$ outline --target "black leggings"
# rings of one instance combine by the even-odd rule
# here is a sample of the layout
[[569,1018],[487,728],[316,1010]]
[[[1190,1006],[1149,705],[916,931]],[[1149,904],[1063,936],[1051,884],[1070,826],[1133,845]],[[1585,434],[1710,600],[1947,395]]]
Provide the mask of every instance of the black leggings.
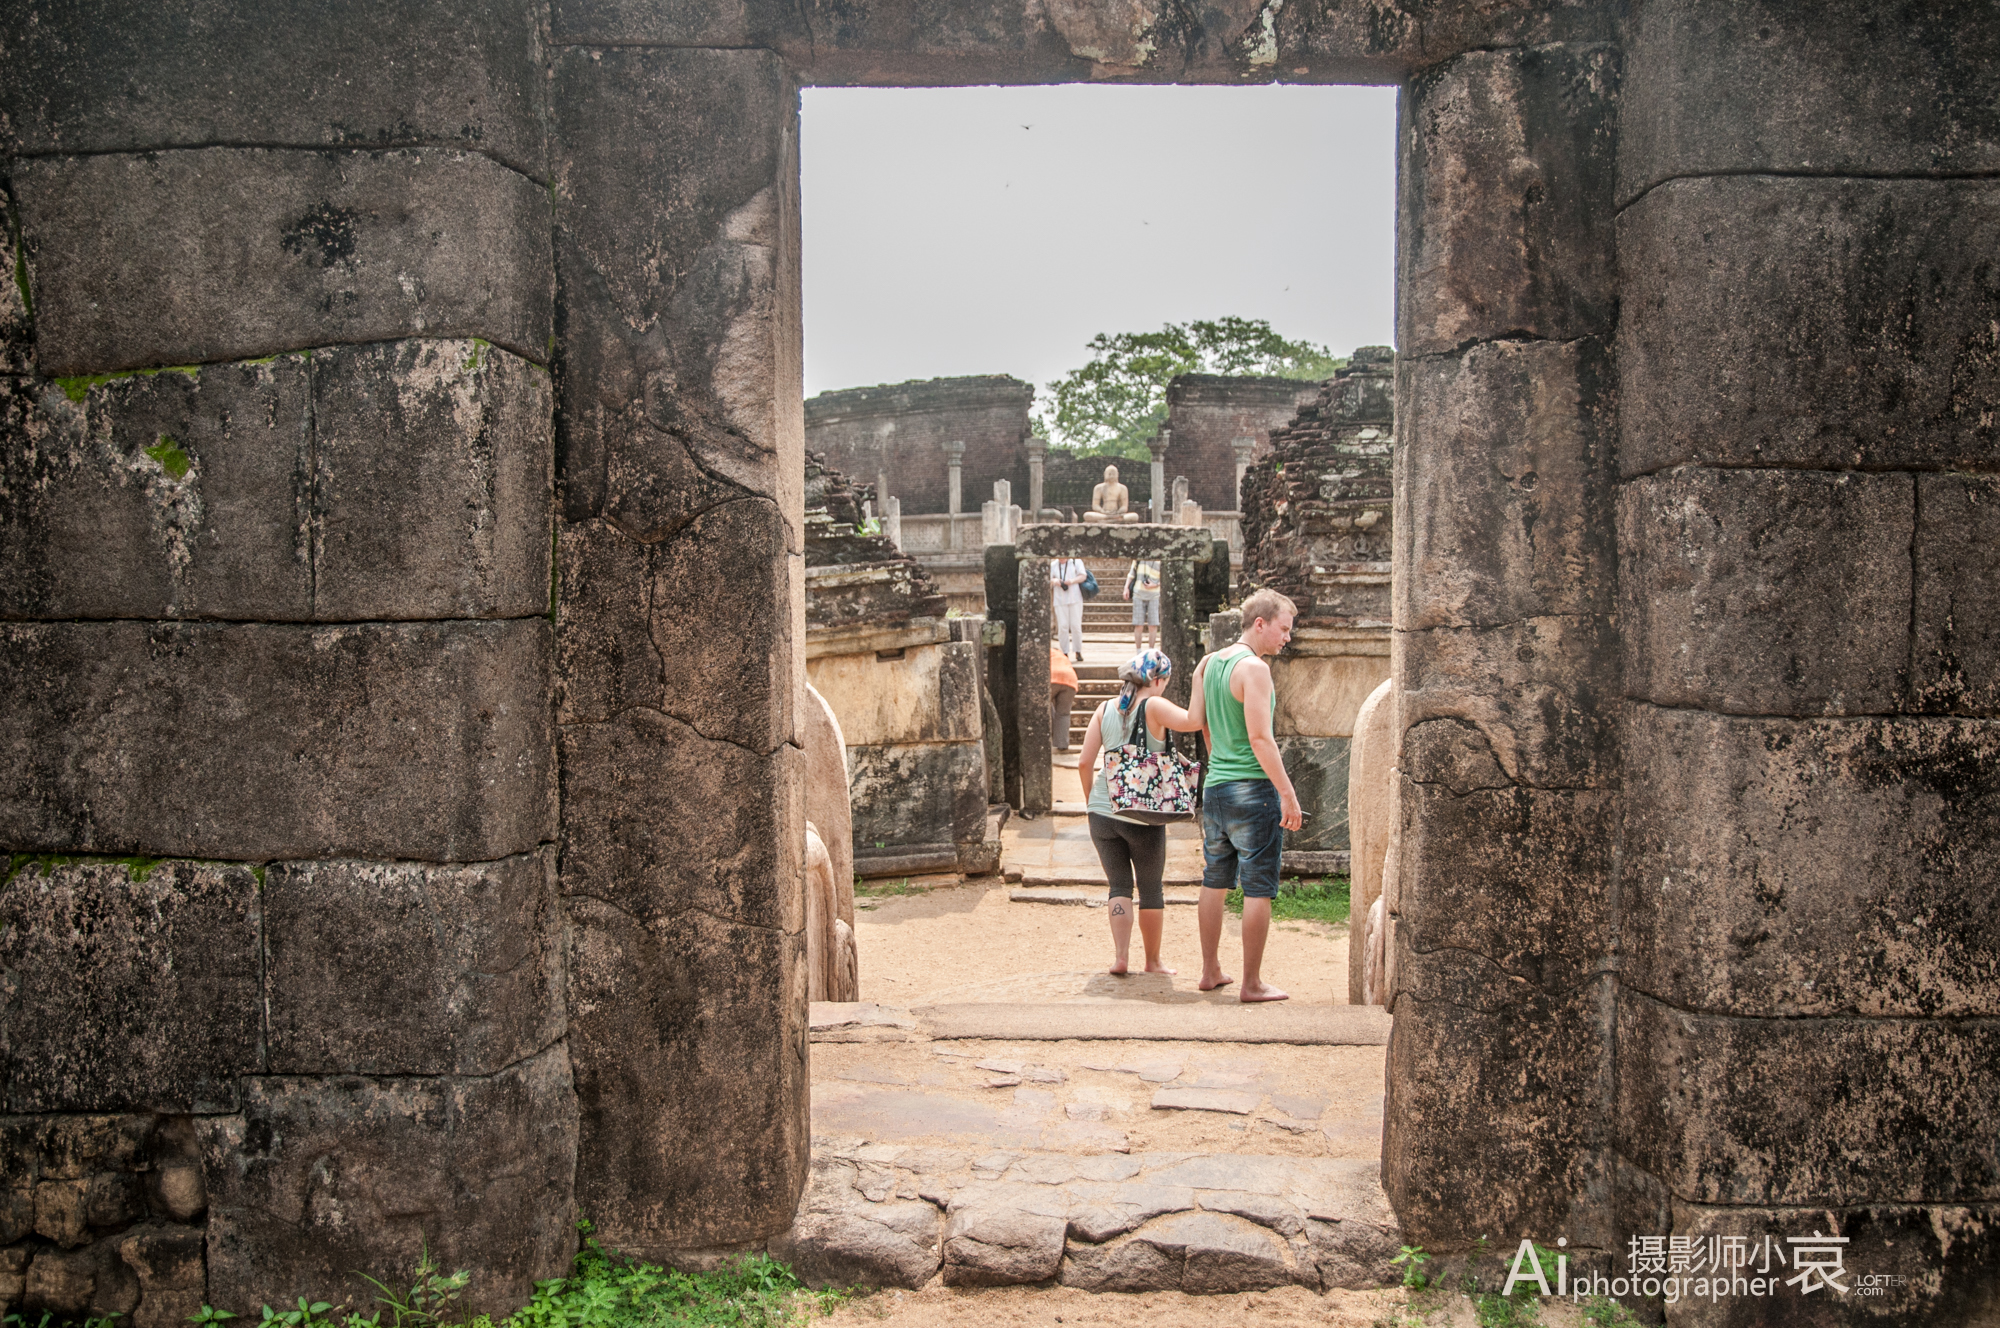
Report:
[[1159,910],[1164,908],[1162,881],[1166,856],[1166,829],[1164,825],[1148,825],[1126,822],[1092,812],[1087,817],[1092,841],[1109,882],[1109,898],[1133,897],[1135,872],[1141,910]]

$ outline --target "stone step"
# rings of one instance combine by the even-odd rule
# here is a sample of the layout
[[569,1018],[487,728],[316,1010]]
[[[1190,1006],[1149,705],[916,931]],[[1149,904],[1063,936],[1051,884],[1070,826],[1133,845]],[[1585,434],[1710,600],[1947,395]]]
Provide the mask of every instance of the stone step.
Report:
[[1402,1232],[1382,1187],[1382,1164],[1371,1158],[1298,1158],[1252,1154],[1015,1152],[1011,1150],[877,1144],[856,1138],[813,1138],[811,1177],[791,1227],[769,1247],[811,1286],[922,1286],[942,1270],[945,1286],[1020,1286],[1046,1281],[1096,1292],[1180,1292],[1230,1295],[1292,1285],[1323,1290],[1394,1285]]
[[809,1284],[919,1288],[940,1272],[947,1286],[1022,1285],[1049,1282],[1094,1291],[1236,1294],[1295,1284],[1317,1290],[1392,1285],[1402,1233],[1382,1187],[1378,1160],[1238,1154],[1015,1151],[974,1146],[957,1149],[814,1137],[811,1178],[791,1227],[769,1247]]
[[908,1011],[931,1040],[1055,1041],[1074,1040],[1113,1040],[1269,1043],[1314,1046],[1385,1046],[1393,1018],[1378,1006],[1276,1004],[1158,1004],[1136,1000],[1107,1003],[1033,1004],[961,1004],[920,1007]]

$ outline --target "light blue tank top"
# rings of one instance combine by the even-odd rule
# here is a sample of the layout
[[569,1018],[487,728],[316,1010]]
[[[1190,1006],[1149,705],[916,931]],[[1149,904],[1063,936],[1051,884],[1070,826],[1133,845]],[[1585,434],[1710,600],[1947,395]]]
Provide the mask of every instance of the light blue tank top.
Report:
[[[1132,824],[1151,824],[1117,814],[1110,799],[1104,763],[1110,752],[1128,740],[1132,723],[1136,719],[1141,703],[1135,699],[1129,711],[1121,715],[1115,698],[1103,704],[1100,721],[1100,734],[1104,750],[1100,757],[1087,805],[1089,812]],[[1165,750],[1165,742],[1147,733],[1145,739],[1147,749],[1156,752]]]

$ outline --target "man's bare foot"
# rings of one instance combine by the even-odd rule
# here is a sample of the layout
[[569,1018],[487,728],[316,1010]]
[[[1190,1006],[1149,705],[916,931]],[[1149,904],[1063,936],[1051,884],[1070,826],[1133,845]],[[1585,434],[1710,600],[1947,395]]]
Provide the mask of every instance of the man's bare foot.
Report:
[[1154,961],[1147,964],[1145,971],[1149,973],[1176,974],[1178,970],[1173,967],[1169,967],[1158,961]]
[[1239,994],[1240,1003],[1276,1002],[1289,999],[1289,994],[1269,984],[1260,982],[1254,986],[1246,985]]
[[1198,985],[1198,990],[1203,991],[1213,990],[1231,984],[1235,978],[1219,972],[1211,979],[1206,973]]

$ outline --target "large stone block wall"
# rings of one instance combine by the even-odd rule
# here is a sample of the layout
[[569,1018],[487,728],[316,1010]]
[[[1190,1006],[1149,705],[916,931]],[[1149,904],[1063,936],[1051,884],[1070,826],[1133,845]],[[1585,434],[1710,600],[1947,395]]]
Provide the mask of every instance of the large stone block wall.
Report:
[[[2000,737],[1994,705],[1990,516],[2000,452],[2000,288],[1988,257],[2000,235],[1997,39],[1990,10],[1954,5],[1885,22],[1876,7],[1661,4],[1640,9],[1627,46],[1626,123],[1618,167],[1620,316],[1617,520],[1625,707],[1615,1148],[1650,1203],[1670,1205],[1673,1232],[1714,1230],[1733,1207],[1790,1234],[1828,1223],[1852,1240],[1846,1265],[1911,1279],[1898,1322],[1974,1322],[2000,1276],[1991,1242],[1943,1235],[1993,1221],[2000,1183],[1989,1131],[2000,1075],[1986,1038],[2000,1005],[2000,917],[1992,906]],[[1727,1306],[1669,1316],[1678,1323],[1749,1323]]]
[[293,1295],[361,1295],[353,1270],[402,1276],[427,1241],[447,1266],[469,1268],[476,1305],[504,1311],[563,1268],[572,1247],[577,1136],[556,852],[558,826],[549,550],[554,491],[553,282],[542,29],[531,9],[459,5],[364,13],[281,6],[247,26],[228,8],[26,3],[0,16],[7,277],[0,295],[0,702],[7,757],[0,783],[0,960],[10,995],[0,1051],[0,1298],[33,1314],[124,1314],[144,1328],[180,1323],[205,1301],[240,1311]]
[[823,392],[808,401],[805,408],[808,446],[827,455],[827,464],[862,483],[877,486],[877,502],[896,496],[904,514],[944,513],[949,510],[949,465],[945,443],[964,442],[961,464],[961,510],[976,513],[996,481],[1005,480],[1023,501],[1028,493],[1027,443],[1032,433],[1029,415],[1034,399],[1034,385],[1001,375],[950,378]]

